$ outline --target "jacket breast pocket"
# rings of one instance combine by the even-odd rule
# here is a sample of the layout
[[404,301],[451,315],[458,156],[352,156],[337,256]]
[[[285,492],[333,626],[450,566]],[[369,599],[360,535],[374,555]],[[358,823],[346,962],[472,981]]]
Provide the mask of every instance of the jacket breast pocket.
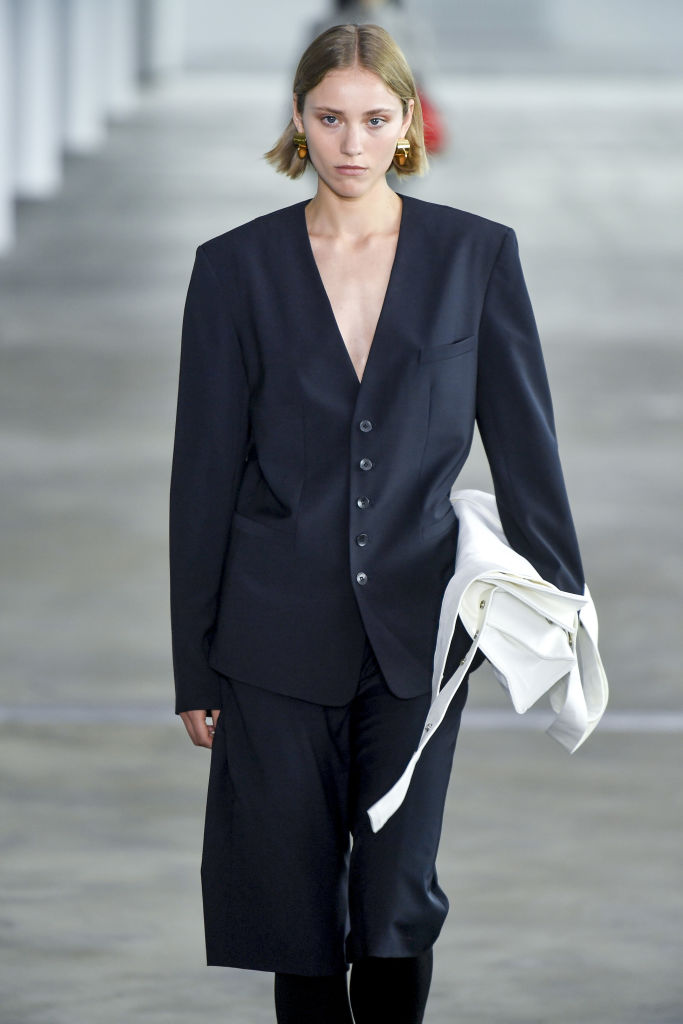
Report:
[[461,339],[457,339],[449,343],[423,347],[419,352],[419,363],[426,363],[448,359],[463,355],[473,350],[476,344],[476,335],[472,335]]

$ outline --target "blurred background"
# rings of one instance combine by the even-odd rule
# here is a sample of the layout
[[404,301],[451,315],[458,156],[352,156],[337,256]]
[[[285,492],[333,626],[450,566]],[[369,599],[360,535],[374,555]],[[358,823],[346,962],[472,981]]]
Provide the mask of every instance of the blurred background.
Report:
[[[111,1024],[124,1020],[177,1024],[206,1016],[244,1024],[272,1021],[268,976],[204,969],[198,870],[208,757],[190,746],[172,711],[166,544],[167,501],[182,310],[196,245],[243,221],[314,193],[312,174],[295,183],[278,177],[261,158],[287,122],[293,66],[314,32],[337,20],[376,20],[394,32],[414,67],[430,114],[432,158],[429,177],[394,186],[424,199],[464,208],[515,227],[546,354],[563,460],[588,579],[600,615],[602,652],[612,689],[611,706],[597,734],[570,760],[544,736],[545,710],[517,717],[485,667],[474,678],[452,780],[439,869],[453,906],[440,945],[427,1022],[661,1024],[683,1023],[682,697],[681,686],[683,371],[683,5],[676,0],[445,0],[325,4],[320,0],[244,4],[229,0],[0,0],[0,518],[2,614],[0,618],[0,876],[4,893],[0,929],[0,1024]],[[485,462],[477,443],[459,485],[489,487]]]

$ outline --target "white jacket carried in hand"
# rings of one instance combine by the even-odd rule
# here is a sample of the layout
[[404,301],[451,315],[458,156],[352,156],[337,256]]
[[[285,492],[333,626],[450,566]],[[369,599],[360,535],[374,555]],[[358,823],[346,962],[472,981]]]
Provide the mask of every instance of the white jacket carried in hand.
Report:
[[[421,752],[439,726],[478,649],[487,657],[498,680],[509,693],[516,712],[524,713],[546,692],[556,716],[547,732],[573,753],[595,728],[603,714],[608,700],[608,684],[599,653],[597,615],[587,586],[583,594],[565,593],[541,578],[531,564],[511,548],[503,532],[494,496],[477,490],[459,490],[450,497],[460,524],[455,571],[444,592],[434,659],[431,706],[417,748],[400,779],[368,812],[373,830],[377,832],[402,803]],[[458,616],[474,642],[453,676],[440,687],[446,660]]]

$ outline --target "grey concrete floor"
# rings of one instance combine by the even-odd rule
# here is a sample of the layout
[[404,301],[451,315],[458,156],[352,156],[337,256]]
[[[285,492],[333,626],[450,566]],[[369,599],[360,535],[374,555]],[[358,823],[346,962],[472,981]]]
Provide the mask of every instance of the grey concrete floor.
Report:
[[[0,459],[2,552],[0,767],[2,781],[0,1017],[2,1024],[117,1024],[122,1020],[187,1024],[207,1017],[243,1024],[272,1021],[268,976],[203,968],[198,869],[207,757],[190,746],[172,712],[166,581],[166,506],[182,307],[196,244],[236,223],[309,194],[313,183],[280,181],[259,158],[277,133],[288,84],[276,76],[198,74],[147,93],[135,118],[112,129],[106,147],[93,157],[69,159],[64,190],[50,203],[22,205],[18,249],[0,264]],[[453,906],[438,951],[428,1023],[672,1024],[683,1021],[683,916],[680,641],[683,400],[681,393],[683,155],[681,82],[461,78],[434,84],[451,124],[452,149],[411,192],[514,224],[547,353],[563,457],[588,577],[601,616],[601,648],[612,686],[612,708],[599,732],[571,759],[541,733],[542,715],[516,716],[485,670],[478,672],[456,760],[439,868]],[[462,483],[487,486],[481,452],[475,451]]]

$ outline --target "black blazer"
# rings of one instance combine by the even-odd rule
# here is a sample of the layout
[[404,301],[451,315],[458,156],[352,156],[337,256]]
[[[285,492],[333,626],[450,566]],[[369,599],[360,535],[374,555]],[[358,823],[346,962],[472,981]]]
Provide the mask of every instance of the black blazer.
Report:
[[510,543],[547,579],[564,589],[583,591],[583,574],[557,450],[550,395],[536,328],[512,229],[471,214],[405,196],[395,262],[361,384],[340,335],[308,241],[304,202],[259,218],[198,246],[184,312],[170,510],[171,615],[177,710],[220,707],[219,673],[287,695],[330,705],[344,704],[353,696],[367,632],[391,691],[404,698],[429,691],[441,596],[454,567],[458,526],[448,496],[469,452],[476,418],[489,461],[502,522]]

